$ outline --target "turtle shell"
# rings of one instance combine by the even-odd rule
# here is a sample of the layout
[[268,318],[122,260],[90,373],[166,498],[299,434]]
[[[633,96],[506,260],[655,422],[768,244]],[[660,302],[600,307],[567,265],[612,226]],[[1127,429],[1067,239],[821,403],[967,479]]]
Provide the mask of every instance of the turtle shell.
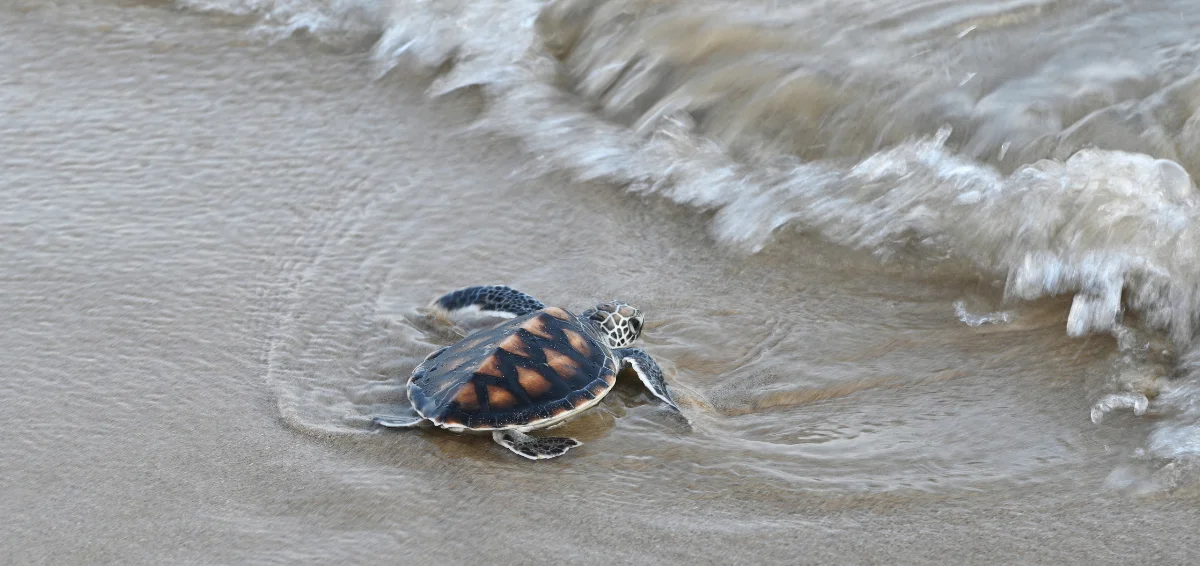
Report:
[[592,405],[606,394],[616,382],[617,366],[610,348],[594,336],[578,317],[561,308],[550,307],[511,320],[472,335],[432,355],[415,369],[408,383],[409,398],[415,410],[422,416],[443,427],[488,430],[549,425]]

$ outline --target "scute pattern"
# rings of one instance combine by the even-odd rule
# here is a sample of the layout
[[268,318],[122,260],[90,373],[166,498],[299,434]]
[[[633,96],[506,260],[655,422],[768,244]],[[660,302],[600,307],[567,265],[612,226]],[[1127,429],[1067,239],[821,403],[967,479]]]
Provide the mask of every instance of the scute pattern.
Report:
[[409,382],[409,394],[414,406],[423,417],[450,425],[478,429],[493,429],[520,426],[557,417],[581,407],[608,393],[614,383],[617,368],[610,349],[587,330],[574,315],[560,308],[552,307],[516,318],[475,334],[447,348],[418,367]]

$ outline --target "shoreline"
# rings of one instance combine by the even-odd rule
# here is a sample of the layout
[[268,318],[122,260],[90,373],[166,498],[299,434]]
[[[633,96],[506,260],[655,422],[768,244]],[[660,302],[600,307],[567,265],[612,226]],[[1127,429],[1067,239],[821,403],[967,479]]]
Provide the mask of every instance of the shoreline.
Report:
[[[1111,345],[1063,337],[1061,303],[1024,305],[1011,329],[966,330],[948,305],[971,290],[966,278],[936,287],[827,244],[745,258],[713,246],[699,216],[662,201],[636,199],[605,185],[570,185],[558,174],[530,180],[515,176],[528,159],[505,140],[457,134],[478,110],[469,94],[428,102],[416,79],[402,74],[371,83],[367,56],[323,52],[298,41],[247,45],[241,28],[204,25],[207,19],[159,7],[82,6],[73,11],[1,9],[15,112],[0,130],[6,235],[0,248],[8,262],[0,292],[15,323],[0,339],[10,377],[3,387],[0,508],[14,526],[0,552],[18,563],[392,561],[407,555],[448,562],[598,563],[930,562],[952,555],[964,563],[1123,563],[1139,555],[1184,564],[1197,525],[1194,488],[1141,498],[1103,487],[1120,451],[1144,437],[1150,425],[1120,414],[1096,428],[1087,419],[1089,370],[1112,352]],[[698,411],[700,433],[674,432],[637,393],[621,392],[575,424],[584,435],[577,457],[530,467],[482,440],[439,434],[373,434],[345,424],[345,417],[397,402],[394,381],[438,339],[415,311],[433,292],[454,284],[503,280],[568,306],[621,292],[653,308],[646,343],[684,388],[718,398],[723,407],[752,407],[760,391],[829,391],[855,377],[897,374],[900,385],[733,416]],[[977,482],[968,480],[973,457],[982,462]],[[950,366],[971,375],[936,380]],[[913,453],[904,447],[923,438],[931,444]],[[927,475],[950,487],[918,482]]]

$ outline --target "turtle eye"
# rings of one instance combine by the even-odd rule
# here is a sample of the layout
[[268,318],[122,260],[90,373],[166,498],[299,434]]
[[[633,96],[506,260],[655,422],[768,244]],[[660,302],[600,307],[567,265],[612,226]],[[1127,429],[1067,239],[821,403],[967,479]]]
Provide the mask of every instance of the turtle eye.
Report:
[[642,323],[636,319],[632,319],[630,322],[630,325],[635,334],[640,332],[642,327]]

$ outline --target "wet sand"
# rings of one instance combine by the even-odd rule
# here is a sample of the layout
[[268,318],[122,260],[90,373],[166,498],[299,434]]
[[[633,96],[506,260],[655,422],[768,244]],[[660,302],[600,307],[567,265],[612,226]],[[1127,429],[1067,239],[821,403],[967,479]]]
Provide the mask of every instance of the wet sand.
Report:
[[[617,187],[522,174],[531,158],[507,139],[456,133],[471,124],[482,103],[471,90],[429,103],[424,78],[398,71],[375,83],[366,57],[298,39],[267,46],[246,39],[240,26],[152,5],[22,4],[0,9],[3,118],[0,154],[0,296],[10,321],[0,333],[0,359],[8,376],[0,387],[0,512],[9,519],[0,554],[13,563],[447,562],[552,563],[907,563],[952,560],[965,563],[1187,563],[1198,526],[1194,488],[1140,497],[1105,485],[1150,425],[1119,414],[1099,428],[1087,419],[1097,371],[1114,349],[1111,338],[1071,339],[1063,334],[1066,304],[1052,301],[1017,306],[1014,326],[965,328],[949,306],[959,298],[998,308],[999,290],[964,266],[882,265],[873,257],[809,239],[750,257],[713,245],[702,215],[657,199],[630,198]],[[372,431],[363,418],[402,402],[400,381],[430,349],[453,338],[418,310],[437,294],[464,284],[504,282],[575,310],[620,295],[650,313],[645,347],[666,366],[697,429],[683,431],[632,386],[567,428],[586,444],[563,459],[530,465],[480,438]]]

